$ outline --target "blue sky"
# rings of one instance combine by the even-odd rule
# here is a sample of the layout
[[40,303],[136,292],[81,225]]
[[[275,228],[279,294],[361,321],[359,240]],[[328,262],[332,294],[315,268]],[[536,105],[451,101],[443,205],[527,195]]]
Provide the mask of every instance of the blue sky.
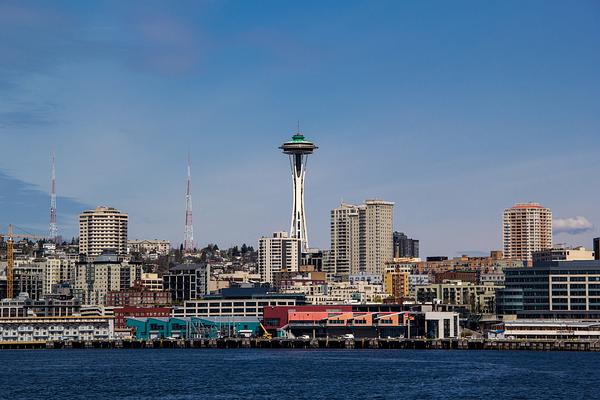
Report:
[[341,201],[357,202],[376,197],[396,202],[394,227],[420,239],[423,255],[477,254],[501,247],[501,211],[516,202],[537,201],[551,208],[561,228],[554,242],[590,246],[593,236],[600,236],[600,188],[597,183],[600,160],[600,10],[599,2],[529,1],[478,2],[338,1],[293,2],[201,1],[156,2],[150,1],[49,2],[0,1],[0,225],[10,223],[44,233],[48,222],[49,152],[56,151],[59,228],[68,238],[76,233],[76,215],[84,208],[105,204],[130,213],[130,238],[165,238],[179,244],[183,235],[187,151],[192,156],[195,239],[202,245],[214,241],[222,246],[256,242],[259,236],[288,228],[291,199],[289,164],[277,147],[291,136],[299,119],[302,131],[320,147],[309,161],[306,198],[310,244],[326,248],[329,244],[329,211]]

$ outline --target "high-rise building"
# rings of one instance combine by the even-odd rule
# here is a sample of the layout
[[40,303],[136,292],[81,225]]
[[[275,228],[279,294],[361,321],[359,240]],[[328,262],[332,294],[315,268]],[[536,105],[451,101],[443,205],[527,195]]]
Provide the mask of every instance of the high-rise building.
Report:
[[359,206],[342,203],[339,207],[335,208],[331,211],[330,233],[331,239],[331,256],[330,260],[331,264],[334,268],[333,274],[349,274],[358,272],[361,259],[359,249],[360,242],[359,235],[359,209],[365,206]]
[[100,255],[104,250],[112,250],[121,255],[127,254],[128,215],[112,207],[101,206],[93,210],[84,211],[79,217],[79,252],[88,256],[93,257]]
[[367,200],[365,204],[359,205],[342,204],[331,212],[331,253],[329,273],[339,275],[365,273],[382,275],[386,262],[393,259],[393,240],[392,236],[393,216],[393,207],[394,203],[381,200]]
[[314,150],[318,148],[314,143],[305,140],[305,137],[298,131],[292,138],[292,140],[284,143],[280,148],[283,152],[289,156],[292,174],[293,192],[293,202],[290,232],[290,238],[298,239],[301,243],[301,251],[306,252],[309,248],[304,203],[304,182],[308,155],[312,154]]
[[600,260],[600,237],[593,239],[593,248],[595,260]]
[[419,258],[419,240],[408,238],[407,235],[402,232],[393,232],[393,246],[394,258]]
[[301,241],[296,238],[289,238],[286,232],[275,232],[272,237],[263,237],[259,239],[258,254],[258,267],[262,282],[273,282],[273,273],[283,271],[298,271],[300,258],[300,249]]
[[552,247],[552,214],[550,209],[544,207],[537,203],[519,203],[505,210],[503,217],[503,239],[504,253],[505,257],[515,259],[531,261],[533,252],[547,249]]
[[365,264],[364,271],[370,274],[383,274],[385,267],[385,262],[389,261],[393,259],[393,209],[394,203],[381,200],[368,200],[364,203],[366,207],[364,211],[365,215],[365,234]]

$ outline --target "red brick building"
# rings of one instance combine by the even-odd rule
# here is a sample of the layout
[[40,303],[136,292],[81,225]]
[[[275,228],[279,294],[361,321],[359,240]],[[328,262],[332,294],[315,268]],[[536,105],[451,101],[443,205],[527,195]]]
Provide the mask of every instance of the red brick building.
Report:
[[126,307],[114,307],[115,329],[126,329],[126,318],[131,318],[135,317],[139,318],[160,317],[169,317],[171,314],[171,307],[136,307],[130,306]]
[[162,306],[171,304],[171,296],[170,292],[164,291],[153,291],[143,286],[135,286],[131,288],[119,291],[111,291],[106,294],[106,305],[116,307],[120,306],[124,307],[129,306]]

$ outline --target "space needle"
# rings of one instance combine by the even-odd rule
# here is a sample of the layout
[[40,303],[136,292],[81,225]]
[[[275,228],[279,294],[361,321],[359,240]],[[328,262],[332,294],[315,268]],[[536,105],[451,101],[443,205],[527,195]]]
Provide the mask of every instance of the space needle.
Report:
[[304,203],[304,182],[308,155],[312,154],[314,150],[318,148],[314,143],[307,141],[303,135],[298,131],[292,138],[292,140],[285,143],[279,147],[283,152],[289,156],[292,175],[293,193],[293,204],[290,233],[290,237],[299,239],[302,252],[308,252],[308,239]]

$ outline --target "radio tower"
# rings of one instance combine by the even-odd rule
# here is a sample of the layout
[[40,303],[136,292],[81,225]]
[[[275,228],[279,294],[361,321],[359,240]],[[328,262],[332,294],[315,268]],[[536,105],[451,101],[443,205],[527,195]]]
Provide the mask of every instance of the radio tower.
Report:
[[56,242],[58,234],[58,229],[56,221],[56,186],[55,179],[56,181],[55,170],[55,161],[54,152],[51,155],[51,193],[50,216],[49,233],[49,237],[51,241]]
[[193,251],[194,246],[193,241],[192,209],[191,184],[191,171],[190,158],[188,153],[187,178],[186,205],[185,223],[184,244],[184,251],[188,253]]

